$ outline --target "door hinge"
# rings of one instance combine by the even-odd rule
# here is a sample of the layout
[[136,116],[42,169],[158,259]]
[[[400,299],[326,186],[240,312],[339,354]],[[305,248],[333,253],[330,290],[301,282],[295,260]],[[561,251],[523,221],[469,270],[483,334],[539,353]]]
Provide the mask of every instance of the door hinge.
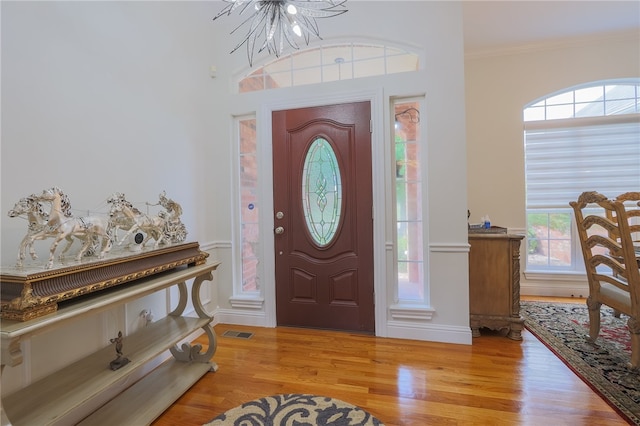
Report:
[[373,131],[373,127],[372,120],[370,120],[370,133],[374,132]]

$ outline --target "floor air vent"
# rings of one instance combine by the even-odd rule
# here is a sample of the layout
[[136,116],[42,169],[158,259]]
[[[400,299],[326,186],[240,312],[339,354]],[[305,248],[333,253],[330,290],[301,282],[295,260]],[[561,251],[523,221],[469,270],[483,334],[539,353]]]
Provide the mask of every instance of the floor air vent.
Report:
[[253,333],[247,332],[242,332],[236,331],[228,330],[223,333],[223,336],[236,338],[247,339],[251,338],[253,335]]

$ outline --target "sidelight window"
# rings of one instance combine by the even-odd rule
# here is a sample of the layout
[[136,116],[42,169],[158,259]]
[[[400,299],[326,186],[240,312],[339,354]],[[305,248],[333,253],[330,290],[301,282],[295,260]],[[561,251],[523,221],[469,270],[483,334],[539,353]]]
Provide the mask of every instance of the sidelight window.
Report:
[[242,277],[242,292],[256,292],[260,290],[258,276],[259,252],[259,226],[257,149],[256,142],[256,118],[250,118],[238,119],[239,157],[240,204],[241,239]]
[[398,290],[398,299],[404,301],[424,301],[424,295],[423,218],[422,211],[423,199],[422,170],[420,158],[421,151],[420,140],[420,104],[416,101],[399,100],[394,103],[395,119],[395,186],[396,206],[395,210],[397,227],[396,234],[396,247]]

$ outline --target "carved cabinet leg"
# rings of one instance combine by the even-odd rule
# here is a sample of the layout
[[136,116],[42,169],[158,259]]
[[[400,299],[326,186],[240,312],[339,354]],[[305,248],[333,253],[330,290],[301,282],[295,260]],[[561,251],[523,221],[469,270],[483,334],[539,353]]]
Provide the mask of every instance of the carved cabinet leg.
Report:
[[522,324],[519,325],[514,323],[515,324],[512,324],[507,335],[507,337],[513,340],[519,341],[522,340]]

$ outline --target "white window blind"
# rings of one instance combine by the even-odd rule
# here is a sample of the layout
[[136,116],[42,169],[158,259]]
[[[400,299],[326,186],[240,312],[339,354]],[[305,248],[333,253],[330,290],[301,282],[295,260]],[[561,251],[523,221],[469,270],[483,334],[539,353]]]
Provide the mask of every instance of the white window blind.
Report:
[[568,208],[569,201],[574,200],[584,191],[597,191],[609,197],[613,197],[628,191],[640,191],[640,118],[636,114],[612,117],[606,117],[606,121],[598,118],[547,121],[525,123],[526,200],[528,208]]

